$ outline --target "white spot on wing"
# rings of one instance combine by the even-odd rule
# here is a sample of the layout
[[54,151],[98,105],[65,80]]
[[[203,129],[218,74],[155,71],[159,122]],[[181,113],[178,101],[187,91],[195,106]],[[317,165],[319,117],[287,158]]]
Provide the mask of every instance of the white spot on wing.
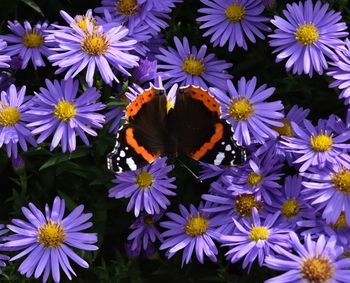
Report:
[[221,152],[219,152],[216,156],[216,157],[214,161],[214,165],[220,165],[225,157],[225,154]]
[[121,150],[119,155],[121,156],[119,157],[123,157],[122,158],[126,156],[125,151]]
[[227,144],[229,145],[226,145],[225,149],[226,151],[230,151],[232,149],[231,145]]
[[126,161],[127,164],[131,170],[136,170],[137,168],[137,167],[133,159],[130,157],[131,158],[127,158]]

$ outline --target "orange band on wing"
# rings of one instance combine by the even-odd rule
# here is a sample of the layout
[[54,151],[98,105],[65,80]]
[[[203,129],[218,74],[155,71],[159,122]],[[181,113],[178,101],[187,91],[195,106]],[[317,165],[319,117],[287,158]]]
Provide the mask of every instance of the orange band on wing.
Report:
[[147,103],[152,100],[155,96],[156,91],[158,91],[158,90],[154,88],[151,88],[146,90],[140,94],[127,106],[126,111],[126,120],[129,120],[129,118],[135,116],[139,111],[142,107],[143,104]]
[[127,144],[128,144],[134,149],[136,153],[140,154],[147,162],[151,163],[160,155],[153,155],[146,150],[143,146],[140,146],[134,137],[133,129],[131,128],[127,128],[125,137]]
[[213,136],[211,137],[210,141],[201,146],[201,148],[192,154],[191,157],[197,160],[198,160],[204,156],[207,152],[209,150],[213,149],[216,143],[222,139],[224,134],[224,126],[220,123],[216,123],[215,126],[215,132]]

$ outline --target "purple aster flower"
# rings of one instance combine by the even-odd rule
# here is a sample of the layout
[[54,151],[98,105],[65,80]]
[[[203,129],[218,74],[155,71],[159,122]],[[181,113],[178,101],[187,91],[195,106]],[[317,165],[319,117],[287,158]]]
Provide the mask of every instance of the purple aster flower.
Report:
[[202,180],[213,178],[221,175],[225,173],[228,168],[224,166],[219,166],[212,164],[201,162],[199,162],[201,167],[201,171],[199,173],[198,177],[201,181]]
[[262,266],[266,256],[270,255],[272,251],[276,251],[277,246],[286,248],[290,247],[288,234],[290,230],[283,229],[273,225],[279,216],[279,211],[272,215],[266,215],[266,219],[262,225],[260,217],[256,208],[253,208],[252,221],[242,220],[243,225],[234,219],[233,220],[238,230],[232,235],[221,235],[220,240],[224,243],[223,246],[233,247],[225,254],[232,264],[245,257],[241,267],[250,269],[254,261],[258,259],[259,266]]
[[6,238],[8,242],[3,245],[16,250],[24,250],[9,260],[14,261],[26,255],[28,255],[19,267],[18,271],[23,274],[28,278],[34,274],[35,279],[43,275],[43,282],[47,281],[51,272],[54,282],[60,282],[60,267],[71,281],[72,277],[71,274],[76,275],[69,262],[69,258],[79,265],[85,268],[89,267],[88,263],[75,253],[69,246],[79,249],[93,251],[99,248],[93,244],[97,242],[97,235],[94,233],[87,233],[79,232],[92,226],[92,222],[86,222],[92,217],[92,213],[83,213],[84,206],[80,205],[73,210],[68,216],[64,217],[65,207],[65,201],[57,196],[53,203],[52,211],[46,203],[45,210],[45,215],[33,204],[29,202],[29,209],[22,206],[22,212],[29,222],[18,219],[11,220],[14,225],[7,225],[8,229],[15,233]]
[[340,99],[345,98],[345,104],[350,104],[350,78],[349,74],[350,70],[350,40],[347,38],[345,41],[345,49],[337,50],[337,59],[330,63],[331,67],[329,69],[330,71],[326,74],[333,77],[336,80],[328,86],[330,87],[338,87],[341,91],[339,97]]
[[[108,131],[110,133],[117,134],[119,130],[119,126],[120,122],[125,116],[125,109],[121,107],[117,106],[111,106],[110,108],[109,106],[109,110],[105,115],[105,123],[112,121],[112,122]],[[119,102],[118,99],[117,102]]]
[[150,39],[145,42],[145,45],[149,50],[147,57],[151,60],[155,59],[155,56],[159,54],[161,54],[160,49],[166,42],[166,41],[163,34],[161,33],[156,35],[155,35]]
[[27,122],[31,121],[32,116],[27,112],[31,102],[25,96],[26,87],[24,85],[18,92],[14,85],[11,85],[7,92],[3,91],[1,92],[0,107],[0,149],[5,143],[8,157],[12,156],[16,158],[18,154],[18,143],[24,152],[28,150],[27,142],[34,146],[38,146],[27,126]]
[[11,59],[11,60],[9,64],[10,64],[10,68],[14,71],[16,72],[17,71],[21,69],[23,62],[23,58],[20,56],[16,56],[12,58]]
[[133,76],[136,80],[138,82],[141,84],[145,83],[146,81],[150,81],[155,79],[158,75],[157,70],[157,61],[155,60],[151,60],[147,58],[139,60],[139,66],[135,67],[133,74]]
[[100,97],[100,93],[94,88],[89,88],[80,96],[76,97],[78,91],[79,83],[77,80],[73,81],[72,79],[51,82],[47,78],[46,83],[46,88],[40,88],[40,92],[36,93],[35,100],[28,113],[34,116],[33,122],[27,126],[36,128],[31,132],[35,135],[40,134],[36,142],[40,143],[47,139],[52,134],[54,134],[52,140],[50,148],[51,152],[61,142],[62,151],[65,152],[67,149],[71,152],[76,149],[76,134],[78,134],[85,144],[90,145],[86,133],[93,136],[97,136],[97,133],[91,128],[103,128],[104,116],[95,112],[105,108],[105,105],[101,103],[92,103]]
[[318,210],[322,210],[322,217],[329,223],[336,223],[343,211],[345,213],[347,226],[350,226],[350,166],[341,166],[334,164],[332,166],[326,167],[321,170],[316,167],[310,167],[308,172],[300,173],[304,178],[303,184],[305,188],[302,193],[304,194],[304,199],[310,201],[312,205],[316,205]]
[[[9,260],[10,258],[8,256],[1,254],[0,255],[0,267],[5,267],[6,265],[5,261]],[[0,242],[2,243],[4,239],[4,237],[2,235],[8,232],[8,229],[4,229],[4,225],[2,224],[0,224]],[[0,250],[7,250],[5,249],[1,247]],[[0,268],[0,274],[2,274],[2,270]]]
[[137,251],[141,246],[144,251],[148,250],[149,246],[153,246],[152,243],[154,243],[158,238],[160,242],[163,242],[163,239],[155,225],[155,223],[162,217],[163,213],[163,212],[153,215],[144,214],[137,219],[129,228],[135,230],[128,236],[127,240],[132,242],[130,248],[132,251]]
[[199,9],[198,12],[202,13],[207,15],[197,18],[197,21],[206,22],[200,26],[201,29],[210,28],[202,36],[206,36],[212,35],[211,40],[214,44],[214,47],[218,45],[221,47],[228,42],[228,50],[232,51],[237,43],[238,47],[242,47],[247,50],[246,36],[252,43],[256,42],[255,36],[265,40],[265,37],[260,30],[268,31],[272,30],[262,22],[268,22],[269,19],[260,15],[264,11],[264,7],[260,1],[240,0],[201,0],[202,3],[209,7]]
[[205,214],[200,212],[191,204],[189,212],[183,205],[179,204],[179,208],[181,215],[170,212],[165,214],[172,220],[170,221],[165,221],[160,223],[160,225],[168,230],[161,234],[165,239],[159,250],[168,249],[166,254],[169,259],[177,252],[183,248],[182,265],[189,262],[194,251],[196,252],[196,257],[200,263],[204,263],[204,254],[209,257],[210,261],[217,262],[216,255],[218,251],[214,242],[213,239],[218,237],[212,226],[213,224],[210,219]]
[[296,164],[302,164],[298,171],[303,172],[311,166],[316,166],[321,169],[328,165],[332,165],[334,163],[344,165],[349,165],[350,158],[347,152],[350,148],[350,144],[344,143],[349,140],[349,131],[339,134],[334,133],[328,122],[320,119],[318,124],[315,128],[310,121],[305,119],[303,123],[305,127],[304,129],[300,127],[295,123],[291,122],[295,135],[291,137],[284,136],[281,143],[285,145],[286,150],[293,153],[296,158],[293,163]]
[[11,73],[5,71],[1,71],[3,72],[0,72],[0,91],[7,91],[10,85],[15,83],[16,79],[13,77]]
[[17,171],[21,170],[25,167],[25,163],[22,157],[18,153],[17,157],[13,157],[12,155],[11,163],[14,170]]
[[165,85],[166,88],[175,83],[179,83],[180,86],[193,85],[208,89],[208,86],[218,87],[219,88],[225,90],[227,89],[226,80],[233,77],[225,71],[233,65],[223,60],[217,60],[213,53],[206,55],[207,46],[203,44],[199,50],[194,46],[190,48],[188,40],[185,36],[182,43],[175,35],[174,40],[176,46],[176,50],[169,46],[168,49],[160,48],[161,55],[156,55],[157,59],[164,63],[158,65],[159,69],[166,70],[161,75],[164,80],[169,80]]
[[265,281],[265,283],[276,283],[291,282],[295,283],[316,282],[321,282],[348,283],[350,276],[350,259],[341,257],[344,248],[337,246],[335,237],[333,237],[326,239],[324,235],[319,236],[316,242],[311,240],[310,234],[307,236],[303,246],[295,233],[291,231],[290,236],[292,246],[296,253],[296,254],[280,248],[277,251],[281,254],[277,257],[271,256],[266,257],[265,262],[266,266],[272,269],[286,271],[285,273]]
[[133,171],[123,172],[117,175],[113,182],[117,184],[109,190],[109,197],[117,198],[131,198],[127,207],[128,212],[134,209],[134,213],[136,217],[140,214],[140,212],[145,210],[149,214],[158,214],[161,212],[161,208],[165,210],[170,203],[166,196],[173,196],[177,194],[169,189],[174,189],[177,187],[171,183],[175,181],[175,177],[169,178],[167,175],[174,167],[166,164],[167,158],[163,158],[159,158],[152,163],[142,168]]
[[50,46],[46,38],[48,34],[48,30],[52,29],[47,22],[42,23],[44,24],[38,23],[33,27],[28,21],[25,21],[23,26],[17,21],[12,22],[8,20],[8,27],[14,34],[2,35],[1,34],[0,38],[4,40],[8,43],[7,47],[3,52],[10,56],[19,55],[23,59],[21,68],[24,69],[27,67],[29,60],[31,60],[35,69],[38,67],[46,66],[42,56],[47,57],[55,53],[49,49]]
[[7,45],[7,43],[1,39],[0,40],[0,68],[8,68],[9,66],[9,64],[7,64],[11,59],[11,57],[7,55],[1,55],[2,52],[6,49]]
[[60,66],[56,73],[60,73],[66,71],[65,79],[73,78],[84,69],[87,67],[86,76],[86,81],[90,87],[93,85],[93,78],[96,66],[104,82],[111,85],[113,80],[120,82],[111,69],[111,65],[117,70],[130,77],[130,73],[124,68],[132,68],[137,66],[138,57],[127,53],[134,48],[135,40],[123,40],[129,31],[122,26],[115,27],[105,32],[102,26],[97,26],[90,21],[85,21],[87,32],[78,26],[76,20],[71,17],[65,12],[61,10],[61,15],[72,28],[72,31],[60,30],[53,33],[55,39],[59,47],[53,49],[59,53],[49,57],[49,60],[53,62],[53,66]]
[[341,19],[341,14],[332,10],[327,12],[329,4],[322,4],[318,0],[314,6],[311,0],[303,2],[287,4],[287,10],[282,10],[286,20],[276,15],[271,21],[277,28],[273,34],[268,36],[272,38],[270,45],[276,48],[273,53],[279,53],[275,62],[279,62],[284,59],[289,58],[286,64],[287,72],[293,68],[293,74],[302,74],[303,72],[311,77],[314,70],[321,75],[324,69],[328,69],[328,65],[325,56],[334,58],[335,54],[333,50],[344,46],[344,42],[340,38],[348,36],[348,32],[344,31],[348,28],[344,22],[339,22]]
[[263,143],[268,139],[277,137],[278,133],[271,128],[274,126],[281,127],[284,123],[279,122],[284,116],[281,112],[277,112],[283,109],[282,101],[264,102],[264,100],[271,96],[276,88],[266,88],[266,84],[263,85],[256,89],[256,77],[248,81],[243,77],[238,81],[238,86],[237,91],[231,80],[227,82],[228,95],[218,88],[210,88],[210,92],[216,97],[221,104],[221,109],[223,118],[228,120],[232,124],[234,132],[234,137],[237,142],[242,145],[249,145],[255,142]]

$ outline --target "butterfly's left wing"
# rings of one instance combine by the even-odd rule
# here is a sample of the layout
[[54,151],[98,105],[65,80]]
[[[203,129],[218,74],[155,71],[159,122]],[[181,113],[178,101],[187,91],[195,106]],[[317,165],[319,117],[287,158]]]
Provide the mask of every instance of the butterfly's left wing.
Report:
[[178,151],[200,161],[217,165],[224,165],[229,166],[242,164],[246,159],[246,152],[244,148],[238,145],[233,136],[231,125],[221,118],[220,106],[217,100],[207,91],[201,88],[193,86],[187,86],[179,89],[175,104],[176,132],[178,139]]

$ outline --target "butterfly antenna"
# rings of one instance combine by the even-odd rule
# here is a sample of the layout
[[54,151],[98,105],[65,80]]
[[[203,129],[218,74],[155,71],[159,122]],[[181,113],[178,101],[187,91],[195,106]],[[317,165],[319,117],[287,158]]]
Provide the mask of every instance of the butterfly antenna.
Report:
[[181,166],[187,169],[196,179],[199,183],[202,183],[202,180],[183,162],[179,159],[177,159],[181,164]]

